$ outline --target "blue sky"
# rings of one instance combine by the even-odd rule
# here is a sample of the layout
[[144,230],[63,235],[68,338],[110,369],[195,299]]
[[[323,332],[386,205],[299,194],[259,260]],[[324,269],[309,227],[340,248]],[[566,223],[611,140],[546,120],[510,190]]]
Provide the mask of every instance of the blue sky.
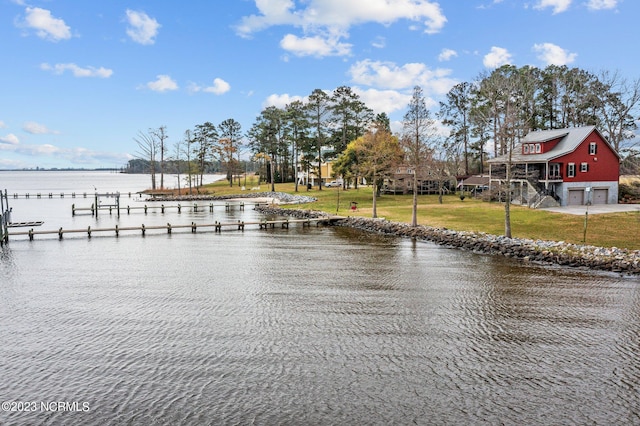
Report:
[[634,34],[640,12],[640,0],[337,0],[191,0],[183,2],[161,1],[0,0],[0,45],[4,59],[0,68],[0,168],[69,167],[120,167],[136,155],[135,135],[165,125],[171,145],[183,138],[185,130],[207,121],[217,124],[230,117],[241,123],[244,132],[249,129],[262,109],[272,104],[281,107],[295,99],[303,99],[317,88],[329,91],[343,85],[351,86],[374,112],[387,112],[397,129],[415,84],[421,86],[433,107],[454,84],[470,80],[503,64],[544,67],[552,63],[591,71],[614,70],[631,81],[640,77],[640,51]]

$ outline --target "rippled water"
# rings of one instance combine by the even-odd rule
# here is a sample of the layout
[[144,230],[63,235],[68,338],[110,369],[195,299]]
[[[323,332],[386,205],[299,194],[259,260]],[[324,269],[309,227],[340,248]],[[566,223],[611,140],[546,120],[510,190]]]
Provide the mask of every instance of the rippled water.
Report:
[[[0,251],[0,401],[58,401],[79,403],[35,412],[0,412],[0,425],[9,424],[295,424],[640,424],[640,280],[574,270],[542,268],[406,240],[343,229],[292,226],[288,229],[210,232],[112,236],[12,241]],[[211,220],[209,213],[124,217],[123,221]],[[229,219],[257,217],[255,211],[229,212]],[[213,213],[219,219],[228,213]]]

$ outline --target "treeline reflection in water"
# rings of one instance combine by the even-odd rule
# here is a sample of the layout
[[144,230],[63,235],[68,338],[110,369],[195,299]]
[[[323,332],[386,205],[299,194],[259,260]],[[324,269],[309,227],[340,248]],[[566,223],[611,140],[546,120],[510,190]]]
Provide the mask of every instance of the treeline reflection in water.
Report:
[[283,230],[112,237],[13,242],[0,250],[0,400],[5,401],[75,401],[88,404],[89,411],[0,412],[0,424],[553,424],[640,424],[640,347],[640,293],[638,280],[584,271],[546,268],[346,229],[293,227]]

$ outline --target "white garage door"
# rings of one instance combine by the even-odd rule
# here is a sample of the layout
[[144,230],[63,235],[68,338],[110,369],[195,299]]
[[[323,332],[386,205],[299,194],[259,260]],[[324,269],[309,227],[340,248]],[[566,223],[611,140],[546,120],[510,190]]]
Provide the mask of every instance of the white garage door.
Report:
[[608,189],[594,189],[593,192],[592,204],[607,204],[608,200]]
[[581,190],[569,190],[568,193],[568,205],[583,205],[584,203],[584,190],[580,189]]

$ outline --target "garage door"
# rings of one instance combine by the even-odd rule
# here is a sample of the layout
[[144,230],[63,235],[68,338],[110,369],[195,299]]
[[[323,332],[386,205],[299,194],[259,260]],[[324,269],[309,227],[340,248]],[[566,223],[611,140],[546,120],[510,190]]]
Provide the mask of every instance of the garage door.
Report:
[[568,193],[568,205],[583,205],[584,203],[584,190],[580,189],[581,190],[569,190]]
[[593,192],[592,204],[607,204],[608,198],[608,189],[594,189]]

